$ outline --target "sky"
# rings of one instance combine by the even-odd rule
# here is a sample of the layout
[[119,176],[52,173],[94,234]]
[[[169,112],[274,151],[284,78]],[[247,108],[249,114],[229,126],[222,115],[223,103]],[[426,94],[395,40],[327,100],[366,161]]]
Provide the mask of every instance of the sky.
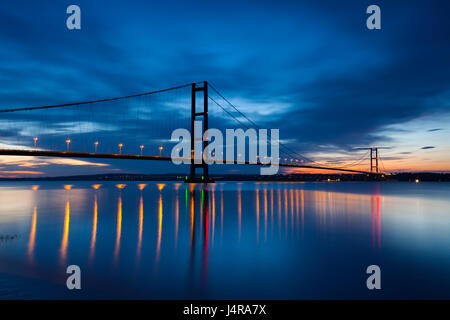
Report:
[[[156,90],[196,81],[207,80],[262,128],[279,128],[282,141],[303,155],[320,163],[341,166],[356,162],[368,151],[361,149],[379,145],[383,168],[389,171],[450,171],[450,22],[448,1],[134,1],[64,1],[52,0],[32,1],[2,0],[0,6],[0,109],[65,103],[121,96]],[[101,107],[118,117],[92,119],[93,110],[77,124],[74,117],[80,116],[60,111],[36,115],[31,126],[8,116],[0,117],[0,146],[12,146],[15,135],[19,136],[15,147],[29,145],[37,129],[42,134],[43,128],[63,130],[67,138],[71,127],[85,130],[73,137],[74,145],[78,137],[89,139],[89,130],[97,126],[106,132],[117,124],[125,107],[148,115],[149,122],[139,124],[154,129],[165,125],[150,106],[159,106],[161,113],[172,126],[179,124],[174,116],[183,98],[181,94],[168,95],[163,103],[150,98],[119,105]],[[145,173],[180,172],[186,169],[166,164],[111,160],[106,161],[13,157],[2,156],[0,160],[0,177],[45,176],[117,172]],[[366,26],[366,7],[376,3],[381,9],[381,30],[369,30]],[[76,3],[81,9],[81,30],[68,30],[66,7]],[[170,132],[161,129],[165,136],[150,138],[162,145]],[[254,172],[232,166],[226,172]],[[354,168],[367,170],[369,163],[367,159]],[[118,141],[105,137],[104,143],[116,146]],[[153,145],[145,152],[159,154]],[[64,148],[65,138],[57,143]]]

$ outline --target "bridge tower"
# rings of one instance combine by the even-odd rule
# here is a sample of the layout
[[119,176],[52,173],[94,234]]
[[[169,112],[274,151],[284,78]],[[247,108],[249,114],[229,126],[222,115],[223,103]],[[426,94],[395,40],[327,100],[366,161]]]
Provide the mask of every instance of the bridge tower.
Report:
[[372,146],[370,149],[370,172],[373,172],[375,168],[375,172],[377,173],[379,172],[378,161],[378,147],[373,148]]
[[[205,182],[203,183],[214,182],[209,178],[208,164],[204,160],[203,155],[203,151],[209,143],[206,138],[204,142],[203,140],[204,133],[208,130],[208,86],[207,81],[203,81],[201,86],[196,83],[192,83],[191,113],[191,153],[190,176],[184,181],[187,183]],[[203,92],[203,110],[198,113],[196,109],[197,92]],[[201,163],[195,163],[196,152],[195,147],[197,141],[203,141],[201,151],[197,152],[201,157]],[[195,123],[198,118],[203,118],[201,132],[196,132]],[[202,173],[199,177],[196,173],[197,169],[201,169]]]

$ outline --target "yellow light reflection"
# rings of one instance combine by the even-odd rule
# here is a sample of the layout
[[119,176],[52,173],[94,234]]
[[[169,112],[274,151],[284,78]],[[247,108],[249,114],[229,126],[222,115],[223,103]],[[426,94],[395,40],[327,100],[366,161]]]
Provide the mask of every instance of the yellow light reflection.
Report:
[[116,187],[120,190],[124,189],[126,186],[126,184],[117,184]]
[[137,254],[137,258],[139,261],[140,257],[142,244],[143,226],[144,208],[143,200],[143,197],[142,192],[140,196],[139,207],[139,225],[138,230],[139,228],[138,235]]
[[64,189],[67,190],[71,190],[73,186],[74,185],[64,185]]
[[378,248],[381,248],[381,226],[380,203],[380,195],[377,195],[376,198],[376,202],[377,220],[377,232],[378,244]]
[[284,210],[285,216],[284,214],[285,222],[285,236],[287,236],[288,218],[288,199],[287,190],[285,187],[283,191],[284,197]]
[[299,209],[299,190],[295,190],[295,202],[296,220],[296,232],[298,236],[299,226],[299,214],[300,210]]
[[300,194],[301,196],[301,221],[302,231],[302,235],[303,237],[304,227],[304,190],[302,189]]
[[33,260],[33,253],[35,246],[36,226],[37,214],[37,210],[36,205],[33,209],[33,214],[31,226],[29,239],[27,252],[30,260]]
[[61,264],[64,265],[66,261],[67,257],[67,252],[68,242],[69,232],[70,212],[70,204],[69,200],[66,201],[65,210],[64,227],[63,231],[63,235],[62,239],[60,252],[61,254]]
[[266,242],[267,238],[267,215],[268,211],[267,196],[267,189],[264,189],[263,193],[264,197],[264,239]]
[[32,191],[33,190],[35,191],[39,189],[39,185],[33,185],[32,187]]
[[273,236],[273,232],[274,216],[274,192],[272,188],[270,191],[270,195],[271,211],[271,236]]
[[177,191],[179,190],[179,187],[183,184],[181,183],[174,183],[173,186],[174,186],[174,190]]
[[175,250],[177,247],[178,236],[179,222],[179,200],[178,191],[178,187],[176,187],[176,192],[177,190],[175,197],[176,197],[175,212]]
[[95,192],[94,197],[94,214],[93,219],[92,234],[90,246],[90,260],[92,260],[95,252],[95,248],[97,229],[98,209],[97,195]]
[[158,219],[158,231],[157,238],[156,255],[155,260],[156,268],[159,262],[161,245],[162,226],[163,210],[162,194],[160,192],[159,199]]
[[146,184],[138,184],[138,189],[141,191],[148,185]]
[[292,188],[291,186],[290,193],[290,204],[291,218],[290,222],[291,224],[291,232],[293,235],[294,227],[294,193]]
[[281,191],[279,188],[277,191],[277,195],[278,213],[278,231],[279,237],[281,234],[281,202]]
[[122,215],[122,202],[121,193],[119,193],[118,201],[117,216],[116,238],[114,254],[114,259],[117,264],[120,248],[121,235]]
[[92,188],[96,190],[97,190],[103,185],[101,184],[95,184],[91,186],[93,187]]
[[257,242],[259,242],[259,213],[260,215],[259,209],[260,211],[259,202],[259,188],[257,187],[255,191],[256,193],[256,232]]

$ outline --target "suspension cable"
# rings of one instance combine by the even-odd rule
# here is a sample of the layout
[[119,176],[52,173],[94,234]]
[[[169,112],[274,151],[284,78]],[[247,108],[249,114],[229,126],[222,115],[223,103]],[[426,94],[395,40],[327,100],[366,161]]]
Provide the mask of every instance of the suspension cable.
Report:
[[[255,126],[256,128],[261,129],[260,126],[250,119],[243,113],[234,105],[219,92],[213,85],[208,82],[208,86],[209,86],[224,100],[235,110],[243,117]],[[302,155],[294,150],[293,150],[280,142],[279,141],[280,146],[284,146],[283,147],[291,152],[291,154],[288,153],[288,155],[292,156],[292,154],[296,155],[302,158],[308,162],[317,163],[315,164],[320,164],[320,163]],[[271,138],[270,133],[268,133],[269,138]],[[233,117],[233,118],[237,119],[234,117]]]
[[369,149],[361,158],[349,164],[344,165],[339,167],[340,168],[344,168],[354,166],[359,164],[363,161],[364,161],[369,152]]
[[[246,128],[246,129],[250,129],[250,127],[245,124],[236,117],[231,113],[227,110],[214,99],[208,95],[209,100],[210,99],[225,112],[234,119],[240,124]],[[288,152],[284,151],[288,156],[293,157],[293,155]],[[280,143],[279,142],[280,147],[281,147],[288,148]],[[269,133],[268,136],[270,137]]]
[[131,98],[150,95],[169,91],[183,88],[193,85],[190,83],[188,84],[181,85],[174,87],[168,88],[155,91],[138,94],[111,98],[96,100],[87,101],[72,103],[52,105],[46,106],[28,107],[20,108],[0,109],[0,113],[14,112],[21,111],[25,111],[43,109],[58,108],[72,106],[84,105],[96,103],[113,101]]

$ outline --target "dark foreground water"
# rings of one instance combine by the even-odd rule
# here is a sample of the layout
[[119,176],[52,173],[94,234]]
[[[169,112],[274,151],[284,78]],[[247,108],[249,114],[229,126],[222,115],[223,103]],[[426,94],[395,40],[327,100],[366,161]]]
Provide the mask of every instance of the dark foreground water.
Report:
[[[154,299],[175,298],[275,299],[404,298],[450,298],[450,183],[440,183],[220,183],[207,186],[170,183],[126,183],[46,182],[42,183],[0,183],[0,298],[147,298]],[[373,264],[381,267],[381,290],[369,291],[366,286],[366,267]],[[81,269],[81,290],[67,290],[67,265],[78,265]]]

